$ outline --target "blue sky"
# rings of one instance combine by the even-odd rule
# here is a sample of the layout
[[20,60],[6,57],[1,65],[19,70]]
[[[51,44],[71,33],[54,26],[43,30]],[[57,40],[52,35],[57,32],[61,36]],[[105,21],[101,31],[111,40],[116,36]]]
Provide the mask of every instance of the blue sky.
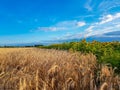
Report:
[[81,38],[88,37],[94,35],[101,35],[108,32],[116,31],[120,31],[120,0],[0,0],[0,44],[19,43],[40,42],[48,40],[60,40],[77,38]]

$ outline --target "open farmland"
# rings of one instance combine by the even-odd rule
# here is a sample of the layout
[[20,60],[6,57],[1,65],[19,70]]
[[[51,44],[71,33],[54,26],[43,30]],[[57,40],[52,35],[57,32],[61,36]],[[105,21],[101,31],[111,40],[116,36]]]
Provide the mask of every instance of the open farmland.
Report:
[[114,70],[106,65],[101,65],[97,63],[96,57],[92,54],[84,54],[76,52],[76,53],[65,51],[61,51],[50,49],[51,50],[46,49],[30,48],[0,48],[0,90],[120,90],[120,79],[118,75],[115,75]]

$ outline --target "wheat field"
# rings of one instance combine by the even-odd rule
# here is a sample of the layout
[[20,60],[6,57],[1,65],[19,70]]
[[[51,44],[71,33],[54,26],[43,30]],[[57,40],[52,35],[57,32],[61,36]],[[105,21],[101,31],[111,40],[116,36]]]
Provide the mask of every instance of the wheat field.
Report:
[[114,69],[111,68],[106,65],[99,65],[97,62],[96,57],[92,54],[86,54],[86,55],[79,52],[74,53],[69,51],[65,51],[51,50],[35,48],[0,48],[0,90],[120,90],[120,80],[119,76],[114,73]]

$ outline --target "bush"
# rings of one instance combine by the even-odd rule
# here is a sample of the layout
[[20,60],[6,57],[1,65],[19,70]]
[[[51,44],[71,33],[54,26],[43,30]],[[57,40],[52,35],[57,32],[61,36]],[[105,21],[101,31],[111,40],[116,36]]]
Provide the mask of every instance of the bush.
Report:
[[[43,48],[52,49],[67,50],[72,51],[70,50],[75,51],[79,51],[83,53],[94,53],[92,54],[96,55],[97,58],[99,63],[110,63],[113,67],[117,67],[118,68],[116,69],[120,69],[120,42],[115,41],[113,42],[100,42],[96,41],[88,42],[84,39],[84,40],[79,41],[81,42],[74,42],[59,44],[55,44],[48,46],[47,46]],[[120,70],[116,70],[118,71]]]

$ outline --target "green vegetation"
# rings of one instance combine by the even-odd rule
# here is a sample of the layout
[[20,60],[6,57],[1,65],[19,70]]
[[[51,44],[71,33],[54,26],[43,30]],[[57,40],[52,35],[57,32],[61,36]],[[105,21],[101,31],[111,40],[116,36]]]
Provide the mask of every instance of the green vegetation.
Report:
[[92,54],[96,55],[97,58],[99,63],[111,64],[109,65],[112,66],[114,69],[116,66],[116,72],[119,73],[120,73],[120,42],[114,41],[116,42],[100,42],[96,41],[88,42],[84,39],[84,40],[79,41],[81,42],[74,42],[59,44],[55,44],[47,46],[39,46],[40,48],[55,49],[62,50],[66,50],[74,52],[79,51],[86,54],[87,53],[94,53]]

